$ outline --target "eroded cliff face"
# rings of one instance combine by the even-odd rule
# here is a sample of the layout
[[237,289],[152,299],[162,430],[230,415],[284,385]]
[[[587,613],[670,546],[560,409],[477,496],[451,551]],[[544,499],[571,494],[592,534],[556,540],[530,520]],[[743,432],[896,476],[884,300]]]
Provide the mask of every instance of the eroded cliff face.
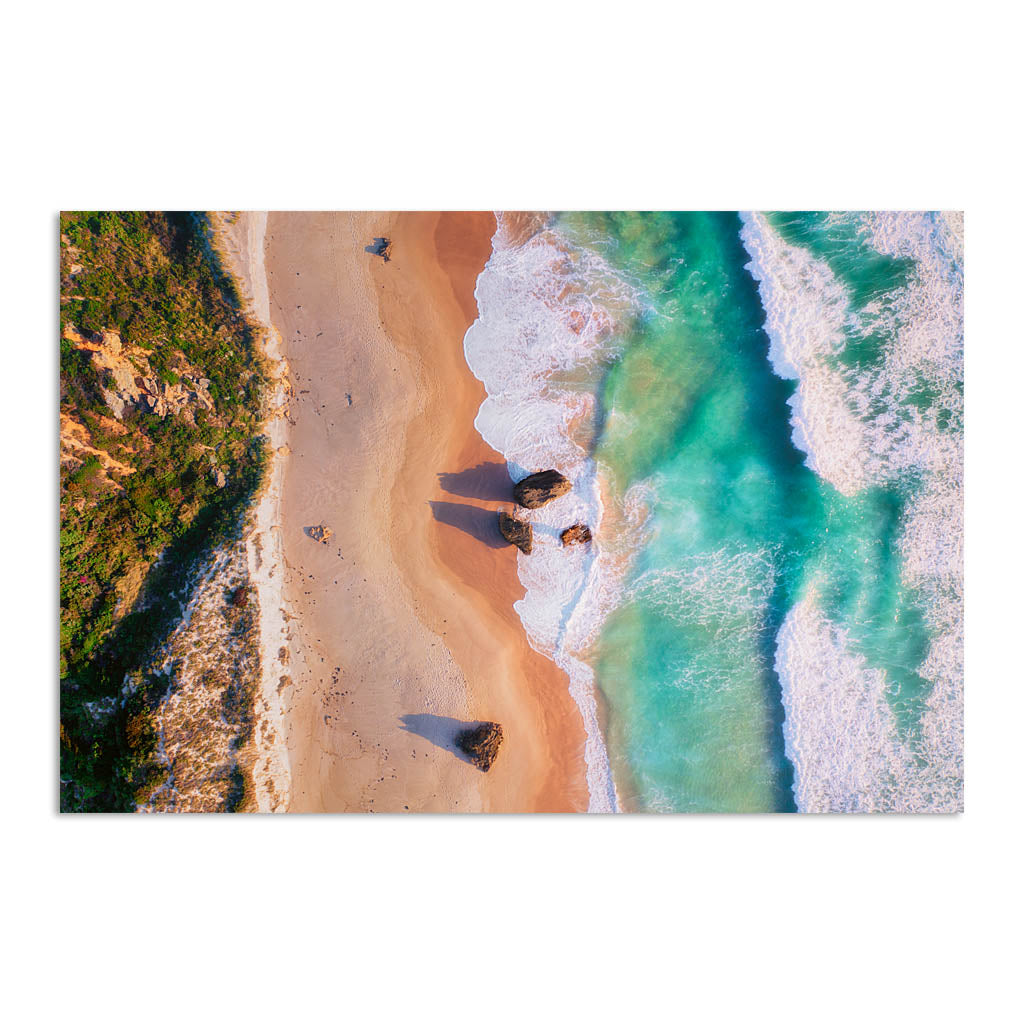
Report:
[[[125,346],[118,331],[106,330],[88,334],[68,324],[61,335],[75,350],[90,353],[90,360],[100,385],[100,392],[113,417],[94,416],[94,420],[106,436],[107,448],[97,447],[91,430],[82,420],[62,411],[60,423],[60,463],[62,472],[74,472],[92,458],[93,485],[123,491],[122,480],[137,471],[130,463],[135,455],[152,447],[144,432],[125,425],[123,421],[129,409],[162,419],[169,415],[181,418],[191,425],[195,424],[195,412],[201,409],[212,415],[216,410],[209,388],[211,382],[186,360],[180,351],[174,353],[172,375],[176,380],[164,379],[152,369],[149,358],[152,352],[137,346]],[[220,488],[226,484],[226,476],[211,455],[211,473]]]
[[173,373],[177,380],[165,380],[153,371],[148,358],[153,353],[136,346],[123,345],[119,332],[107,330],[85,335],[72,325],[67,325],[62,335],[77,350],[90,352],[92,364],[101,383],[101,393],[116,419],[121,421],[129,407],[163,418],[167,415],[183,416],[190,422],[194,422],[193,413],[198,407],[213,413],[214,403],[209,391],[210,381],[189,364],[181,352],[176,352]]
[[[60,418],[60,463],[62,472],[72,472],[82,466],[91,457],[98,461],[98,475],[103,482],[118,490],[123,489],[119,481],[135,472],[135,468],[118,459],[110,452],[93,446],[90,431],[83,423],[61,411]],[[112,420],[106,420],[104,425],[111,434],[125,433],[124,428]],[[135,451],[129,444],[118,444],[115,451],[124,456]]]

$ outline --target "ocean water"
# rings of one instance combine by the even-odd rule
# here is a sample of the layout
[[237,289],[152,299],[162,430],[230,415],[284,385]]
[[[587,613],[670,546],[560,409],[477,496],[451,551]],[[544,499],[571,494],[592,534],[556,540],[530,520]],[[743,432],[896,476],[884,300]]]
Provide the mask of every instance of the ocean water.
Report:
[[[535,553],[517,559],[526,594],[516,606],[532,645],[564,668],[587,730],[586,759],[591,811],[951,811],[963,803],[963,219],[950,214],[575,213],[542,217],[500,216],[491,257],[477,284],[478,318],[465,337],[466,361],[488,391],[475,427],[507,459],[511,479],[555,467],[573,480],[572,493],[533,513]],[[573,522],[588,522],[596,540],[586,548],[562,549],[557,534]]]

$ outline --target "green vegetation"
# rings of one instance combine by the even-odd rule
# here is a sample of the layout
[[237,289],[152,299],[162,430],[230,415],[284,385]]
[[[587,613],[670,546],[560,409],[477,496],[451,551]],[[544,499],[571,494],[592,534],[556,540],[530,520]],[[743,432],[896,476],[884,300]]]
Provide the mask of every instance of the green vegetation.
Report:
[[[85,333],[118,330],[124,345],[143,348],[156,375],[175,384],[183,360],[209,380],[214,409],[190,408],[189,415],[160,417],[129,407],[120,426],[112,418],[90,355],[61,338],[61,412],[87,428],[89,444],[135,470],[130,476],[108,478],[95,454],[61,474],[60,541],[61,603],[61,808],[79,811],[128,810],[160,784],[159,770],[149,758],[156,741],[150,716],[167,683],[141,670],[172,628],[190,572],[209,548],[235,535],[261,476],[266,456],[259,412],[266,379],[259,350],[259,329],[245,317],[232,280],[223,272],[207,241],[208,227],[202,215],[174,213],[70,213],[61,215],[61,332],[68,324]],[[228,483],[218,488],[213,472],[223,467]],[[122,700],[128,677],[135,689]]]

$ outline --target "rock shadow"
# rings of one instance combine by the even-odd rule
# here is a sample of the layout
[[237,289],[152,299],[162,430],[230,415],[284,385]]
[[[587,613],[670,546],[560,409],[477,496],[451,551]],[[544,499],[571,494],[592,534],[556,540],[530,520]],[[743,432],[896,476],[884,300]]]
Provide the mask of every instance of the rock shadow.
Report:
[[390,259],[390,252],[391,240],[385,237],[375,237],[373,243],[364,247],[364,251],[373,255],[381,256],[387,263]]
[[477,727],[485,723],[478,721],[462,721],[453,718],[426,713],[401,715],[402,730],[412,733],[425,739],[436,746],[452,754],[459,759],[476,767],[471,759],[455,745],[455,737],[464,730]]
[[432,501],[430,503],[435,520],[458,529],[477,540],[494,549],[509,547],[508,543],[498,529],[498,512],[454,502]]
[[481,463],[474,467],[455,473],[438,473],[439,484],[446,493],[461,497],[492,501],[511,501],[513,484],[505,463],[492,461]]

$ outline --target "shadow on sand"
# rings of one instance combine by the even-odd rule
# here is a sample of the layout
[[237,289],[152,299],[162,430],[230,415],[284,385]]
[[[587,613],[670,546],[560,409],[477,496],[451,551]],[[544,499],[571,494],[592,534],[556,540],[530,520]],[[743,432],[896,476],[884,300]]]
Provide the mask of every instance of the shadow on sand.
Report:
[[425,739],[468,764],[473,764],[472,760],[455,746],[455,737],[463,730],[476,727],[484,723],[477,721],[464,722],[453,718],[424,713],[422,714],[408,714],[400,716],[403,731],[412,733]]
[[[330,535],[334,532],[321,524],[303,527],[302,531],[305,536],[319,543],[326,545],[329,541]],[[328,531],[326,539],[320,531],[325,529]]]
[[371,254],[381,256],[387,263],[390,259],[390,239],[383,237],[375,237],[373,243],[364,247],[364,251]]
[[511,501],[513,484],[505,464],[501,462],[482,462],[476,466],[457,473],[439,473],[438,477],[441,488],[447,493],[461,497],[492,501]]
[[430,501],[430,505],[435,519],[439,522],[456,528],[493,549],[508,547],[509,543],[502,536],[498,527],[498,512],[454,502]]

